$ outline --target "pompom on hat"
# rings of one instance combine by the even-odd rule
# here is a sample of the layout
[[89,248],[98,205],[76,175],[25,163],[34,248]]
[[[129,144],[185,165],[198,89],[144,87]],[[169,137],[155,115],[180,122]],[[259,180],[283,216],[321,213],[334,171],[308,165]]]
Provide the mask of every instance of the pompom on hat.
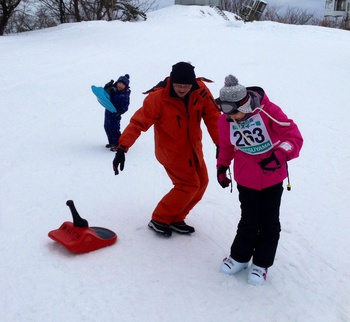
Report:
[[238,111],[242,112],[247,114],[252,112],[251,103],[251,99],[247,92],[247,89],[243,85],[239,84],[238,79],[231,74],[225,77],[225,83],[224,87],[220,91],[220,101],[233,102],[238,105]]
[[185,84],[194,84],[196,80],[196,76],[194,70],[195,67],[193,66],[189,63],[184,62],[180,62],[172,66],[172,70],[170,74],[170,78],[172,82],[172,83]]
[[130,82],[129,78],[130,78],[129,74],[125,74],[124,76],[120,76],[117,81],[117,82],[121,82],[122,83],[126,86],[128,87]]

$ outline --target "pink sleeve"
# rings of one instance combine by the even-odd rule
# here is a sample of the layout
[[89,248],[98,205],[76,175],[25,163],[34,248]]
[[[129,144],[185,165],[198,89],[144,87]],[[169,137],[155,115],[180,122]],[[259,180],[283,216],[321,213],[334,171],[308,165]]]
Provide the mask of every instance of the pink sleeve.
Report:
[[231,123],[226,120],[226,115],[224,114],[222,115],[221,115],[218,121],[219,144],[219,153],[217,161],[217,165],[220,165],[229,166],[234,156],[234,147],[231,143],[230,138],[230,124]]
[[291,160],[298,157],[303,144],[303,139],[298,127],[292,119],[288,118],[278,106],[272,103],[271,103],[268,110],[272,116],[280,121],[289,122],[291,126],[282,126],[270,121],[272,129],[277,133],[279,138],[280,142],[276,147],[276,148],[280,149],[286,153],[287,157],[287,161]]

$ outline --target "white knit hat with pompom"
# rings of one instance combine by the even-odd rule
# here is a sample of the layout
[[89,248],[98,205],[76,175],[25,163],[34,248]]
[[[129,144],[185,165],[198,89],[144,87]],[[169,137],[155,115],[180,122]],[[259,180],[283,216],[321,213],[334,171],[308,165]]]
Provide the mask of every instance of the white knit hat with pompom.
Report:
[[[225,83],[224,87],[220,91],[220,101],[234,102],[240,105],[238,108],[239,111],[247,114],[252,112],[251,103],[251,99],[248,94],[246,89],[243,85],[239,84],[238,79],[231,74],[225,77]],[[242,102],[242,105],[239,104]],[[248,99],[246,99],[247,97],[248,95]]]

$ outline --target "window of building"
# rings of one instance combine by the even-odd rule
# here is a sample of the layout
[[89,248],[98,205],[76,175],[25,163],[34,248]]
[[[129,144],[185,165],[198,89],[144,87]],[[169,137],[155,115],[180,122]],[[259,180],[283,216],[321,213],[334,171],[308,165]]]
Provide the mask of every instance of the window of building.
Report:
[[337,0],[336,2],[336,6],[335,10],[338,11],[345,11],[346,9],[346,0]]

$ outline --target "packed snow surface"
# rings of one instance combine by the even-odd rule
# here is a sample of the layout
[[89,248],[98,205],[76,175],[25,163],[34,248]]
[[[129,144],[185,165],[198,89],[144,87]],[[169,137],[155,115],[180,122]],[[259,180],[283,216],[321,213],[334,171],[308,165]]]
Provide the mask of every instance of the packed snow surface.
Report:
[[[171,6],[148,14],[146,21],[128,23],[95,21],[62,25],[43,30],[0,37],[1,156],[0,233],[0,280],[1,284],[0,307],[2,321],[98,321],[206,322],[229,321],[323,322],[350,321],[349,294],[350,290],[349,187],[350,134],[349,89],[350,61],[350,32],[313,26],[299,26],[265,22],[244,23],[235,20],[233,14],[227,12],[228,22],[209,7],[189,6]],[[218,271],[222,260],[228,253],[241,215],[236,190],[222,189],[216,181],[215,148],[203,125],[203,143],[210,181],[206,194],[186,219],[197,230],[191,237],[175,234],[169,239],[159,238],[147,225],[156,204],[173,186],[154,156],[153,128],[143,134],[126,155],[125,170],[115,177],[112,167],[113,153],[104,147],[107,142],[103,127],[104,111],[90,90],[91,85],[99,86],[126,73],[130,74],[131,102],[129,110],[122,118],[122,129],[146,97],[142,93],[169,75],[172,65],[180,61],[190,61],[195,67],[196,75],[214,80],[208,86],[216,98],[227,74],[234,74],[244,86],[262,86],[270,99],[298,124],[305,141],[300,157],[289,164],[292,192],[284,191],[281,210],[282,232],[275,262],[269,271],[267,282],[261,288],[247,284],[247,271],[229,277]],[[115,245],[82,255],[72,254],[48,237],[48,232],[73,219],[65,202],[72,199],[81,215],[90,225],[108,228],[118,233],[118,240]]]

